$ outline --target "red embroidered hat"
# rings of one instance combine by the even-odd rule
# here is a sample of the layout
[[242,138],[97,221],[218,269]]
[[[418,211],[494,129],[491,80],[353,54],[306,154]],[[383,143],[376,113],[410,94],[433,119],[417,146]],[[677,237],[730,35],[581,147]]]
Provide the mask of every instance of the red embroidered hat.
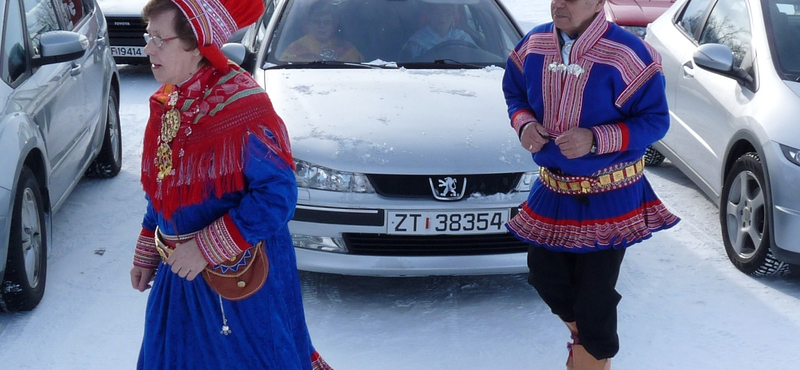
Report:
[[227,66],[228,60],[220,50],[222,46],[234,32],[255,22],[261,15],[265,9],[264,0],[170,0],[178,6],[190,22],[198,42],[198,48],[204,57],[210,61],[213,66],[219,69],[223,69]]

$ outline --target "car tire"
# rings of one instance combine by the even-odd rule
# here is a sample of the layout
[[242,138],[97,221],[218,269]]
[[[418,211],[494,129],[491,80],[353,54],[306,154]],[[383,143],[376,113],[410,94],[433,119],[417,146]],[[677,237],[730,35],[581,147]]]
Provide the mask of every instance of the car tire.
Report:
[[726,252],[730,260],[740,271],[753,276],[765,276],[786,275],[789,270],[788,264],[776,258],[770,250],[770,237],[767,213],[770,201],[768,190],[765,186],[764,172],[761,161],[757,153],[750,152],[743,155],[735,161],[730,171],[726,176],[721,196],[720,219],[723,240]]
[[21,172],[14,200],[11,223],[8,253],[5,273],[0,290],[0,301],[2,309],[10,312],[31,310],[37,306],[43,297],[46,283],[47,261],[47,241],[44,203],[38,182],[33,172],[26,165]]
[[644,158],[645,165],[650,166],[657,166],[663,163],[665,159],[665,156],[652,147],[647,147]]
[[118,99],[113,90],[109,94],[106,122],[103,143],[100,151],[85,173],[86,176],[96,178],[110,178],[115,176],[120,172],[122,163],[122,141]]

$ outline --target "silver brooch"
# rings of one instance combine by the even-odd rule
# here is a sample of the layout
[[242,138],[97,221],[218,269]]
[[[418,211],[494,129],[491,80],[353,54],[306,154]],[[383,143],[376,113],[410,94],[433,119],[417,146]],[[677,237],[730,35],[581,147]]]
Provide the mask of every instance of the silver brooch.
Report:
[[576,64],[572,64],[566,65],[562,63],[553,62],[548,65],[548,70],[552,72],[564,73],[565,72],[575,76],[579,76],[585,71],[580,65]]

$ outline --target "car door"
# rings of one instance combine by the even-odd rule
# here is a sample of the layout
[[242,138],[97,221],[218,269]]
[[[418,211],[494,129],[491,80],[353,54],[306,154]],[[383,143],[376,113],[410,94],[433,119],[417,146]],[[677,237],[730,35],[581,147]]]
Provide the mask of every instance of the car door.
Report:
[[106,32],[100,29],[99,19],[94,1],[90,0],[55,0],[54,5],[61,22],[63,30],[72,31],[87,37],[88,47],[83,56],[71,62],[74,71],[79,71],[80,75],[77,81],[83,91],[85,102],[83,113],[84,114],[82,132],[74,154],[78,161],[78,170],[84,168],[93,158],[95,152],[102,141],[106,114],[105,107],[107,88],[107,59],[104,55],[107,41],[106,35],[99,32]]
[[692,59],[697,45],[716,43],[727,45],[734,52],[734,67],[745,67],[752,64],[750,19],[748,6],[745,0],[719,0],[714,3],[706,18],[701,15],[707,11],[697,8],[698,19],[689,19],[695,16],[684,12],[685,24],[689,27],[695,46],[690,48],[681,48],[682,53],[678,57],[677,70],[672,72],[675,88],[673,102],[670,107],[673,115],[673,121],[668,140],[676,153],[682,153],[684,161],[698,174],[718,196],[722,186],[722,162],[729,142],[738,129],[737,125],[740,107],[753,98],[753,91],[739,83],[736,79],[703,69],[697,66]]
[[[48,64],[34,69],[31,78],[35,84],[35,99],[32,105],[36,110],[32,114],[44,138],[47,158],[51,168],[48,186],[53,203],[56,204],[73,184],[77,175],[82,170],[81,155],[74,154],[81,151],[87,132],[86,100],[81,70],[77,60],[59,63]],[[43,33],[62,29],[52,0],[23,0],[23,8],[30,59],[34,61],[41,56],[39,39]]]

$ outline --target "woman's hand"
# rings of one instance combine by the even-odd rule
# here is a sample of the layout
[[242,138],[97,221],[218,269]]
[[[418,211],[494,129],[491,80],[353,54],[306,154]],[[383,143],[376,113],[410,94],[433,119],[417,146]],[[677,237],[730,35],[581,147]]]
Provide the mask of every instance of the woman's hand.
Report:
[[166,261],[171,267],[172,272],[191,282],[208,264],[200,250],[195,240],[192,239],[184,243],[177,243],[175,249],[170,255]]
[[569,159],[579,158],[589,153],[591,149],[594,138],[594,134],[591,130],[586,128],[574,127],[559,135],[555,140],[555,142],[559,147],[562,154]]
[[524,126],[520,136],[520,142],[523,147],[531,153],[535,153],[541,150],[541,149],[549,140],[549,135],[544,127],[539,122],[532,122]]
[[151,283],[155,277],[155,269],[151,268],[147,268],[135,266],[130,270],[131,281],[132,287],[138,291],[143,292],[148,289],[152,287]]

